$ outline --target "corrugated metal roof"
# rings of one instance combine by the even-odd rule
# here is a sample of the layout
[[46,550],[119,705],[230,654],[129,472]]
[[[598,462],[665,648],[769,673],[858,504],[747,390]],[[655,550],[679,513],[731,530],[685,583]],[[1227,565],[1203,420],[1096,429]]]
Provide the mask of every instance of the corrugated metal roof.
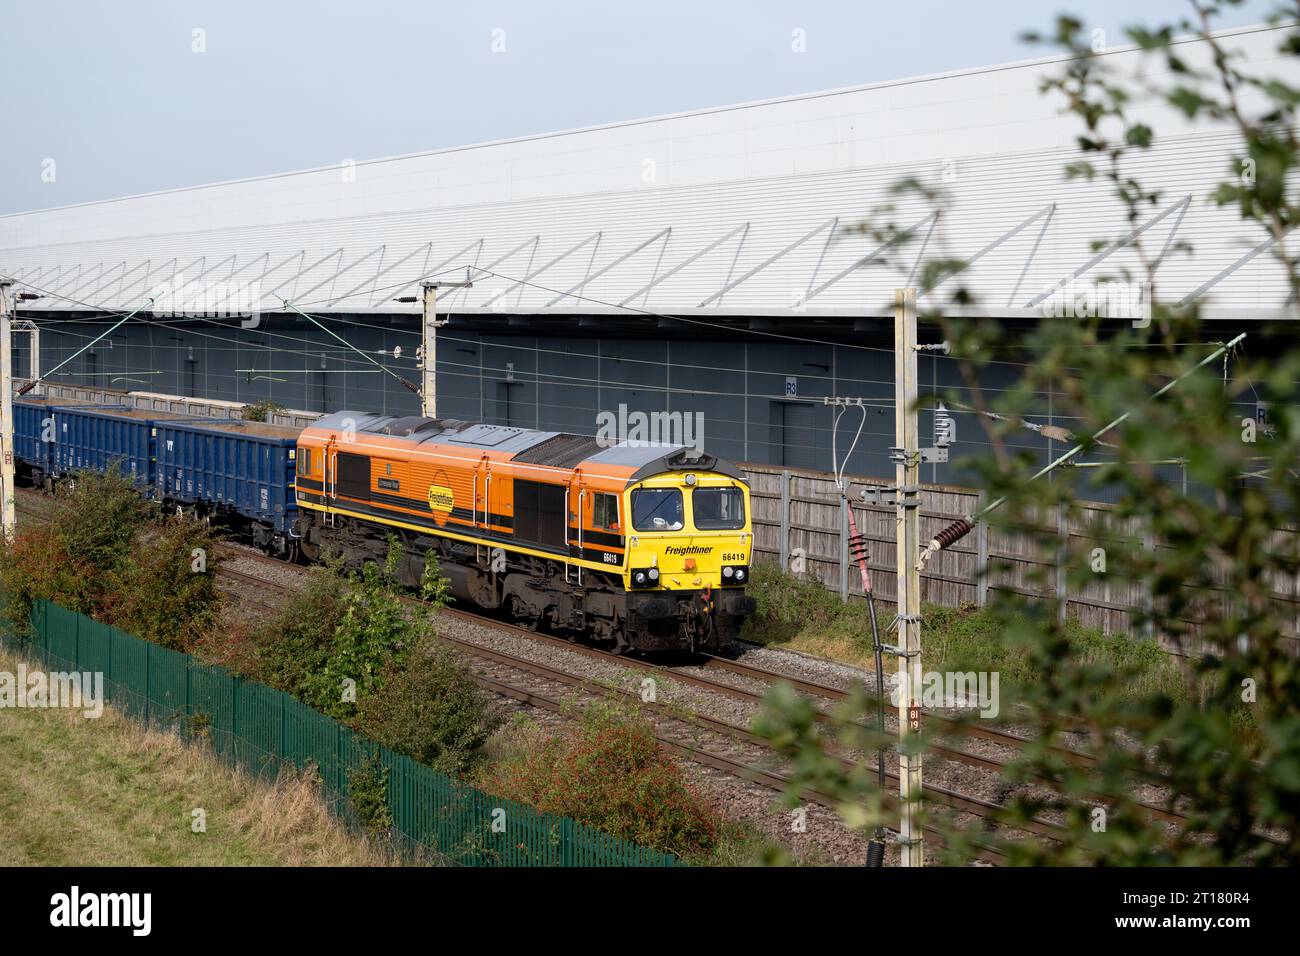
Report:
[[[1065,180],[1062,167],[1076,157],[1077,121],[1039,93],[1041,78],[1060,63],[1036,61],[371,162],[0,217],[0,271],[51,294],[23,308],[67,310],[71,299],[97,309],[133,309],[164,284],[202,290],[204,305],[238,306],[243,292],[254,293],[246,311],[276,311],[283,297],[312,312],[418,311],[391,301],[425,277],[474,278],[474,289],[444,293],[442,307],[459,313],[622,314],[637,310],[684,315],[887,315],[893,292],[924,254],[974,259],[963,279],[993,315],[1037,315],[1044,292],[1074,276],[1081,281],[1139,266],[1126,213],[1105,181]],[[1133,159],[1130,172],[1165,198],[1141,225],[1139,239],[1150,251],[1170,250],[1158,272],[1163,296],[1201,296],[1223,309],[1259,318],[1284,304],[1290,290],[1263,250],[1270,237],[1209,199],[1235,140],[1228,131],[1190,127],[1174,110],[1150,101],[1134,108],[1158,133],[1156,148]],[[1297,79],[1300,68],[1274,51],[1280,31],[1259,29],[1226,34],[1256,71]],[[898,206],[897,221],[914,229],[908,240],[887,248],[850,228],[887,200]],[[938,227],[921,201],[891,196],[889,187],[907,175],[934,181],[952,196]],[[1121,70],[1137,68],[1141,54],[1116,50],[1104,59]],[[1116,246],[1100,258],[1091,246],[1099,238]],[[1174,252],[1183,241],[1195,247],[1193,256]]]

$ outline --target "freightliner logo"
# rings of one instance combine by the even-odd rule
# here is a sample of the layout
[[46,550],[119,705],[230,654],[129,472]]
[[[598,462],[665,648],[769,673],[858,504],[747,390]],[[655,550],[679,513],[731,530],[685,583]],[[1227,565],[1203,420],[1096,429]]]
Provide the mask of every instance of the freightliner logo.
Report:
[[454,495],[452,489],[443,486],[431,485],[428,490],[428,501],[431,511],[451,512],[454,504]]

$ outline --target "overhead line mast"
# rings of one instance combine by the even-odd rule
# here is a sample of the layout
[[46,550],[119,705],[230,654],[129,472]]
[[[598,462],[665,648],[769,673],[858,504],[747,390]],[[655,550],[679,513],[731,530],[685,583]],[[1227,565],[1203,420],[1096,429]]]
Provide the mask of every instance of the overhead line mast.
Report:
[[901,812],[900,839],[900,865],[914,867],[925,865],[919,811],[922,792],[922,755],[909,738],[920,731],[920,703],[914,697],[922,682],[920,576],[919,567],[912,559],[919,547],[920,460],[917,402],[917,335],[916,290],[908,288],[895,291],[895,380],[896,446],[890,451],[896,465],[897,580],[899,775]]
[[[421,415],[431,418],[437,418],[436,349],[437,329],[447,323],[446,319],[439,321],[436,316],[436,297],[438,288],[473,288],[473,282],[465,281],[422,282],[422,343],[419,354],[422,379],[420,392],[422,401]],[[413,303],[417,299],[412,296],[404,296],[393,300],[402,303]]]
[[16,529],[15,494],[15,472],[12,365],[11,332],[12,286],[8,281],[0,283],[0,442],[2,446],[3,459],[0,463],[0,528],[6,543],[12,542]]

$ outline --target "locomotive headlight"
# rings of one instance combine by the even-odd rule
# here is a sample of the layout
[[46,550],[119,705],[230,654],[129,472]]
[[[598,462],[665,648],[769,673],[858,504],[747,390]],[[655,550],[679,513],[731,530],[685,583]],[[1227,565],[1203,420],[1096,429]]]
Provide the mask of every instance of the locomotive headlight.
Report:
[[633,580],[636,585],[643,586],[647,583],[647,572],[638,570],[633,575]]
[[735,569],[735,579],[737,583],[743,583],[747,578],[747,569],[743,567],[739,567]]
[[651,567],[648,572],[648,576],[651,581],[657,581],[659,578],[659,573],[657,568]]
[[687,486],[694,486],[698,480],[694,474],[687,474],[684,479]]
[[722,574],[724,578],[731,578],[735,572],[733,568],[728,566],[722,568]]

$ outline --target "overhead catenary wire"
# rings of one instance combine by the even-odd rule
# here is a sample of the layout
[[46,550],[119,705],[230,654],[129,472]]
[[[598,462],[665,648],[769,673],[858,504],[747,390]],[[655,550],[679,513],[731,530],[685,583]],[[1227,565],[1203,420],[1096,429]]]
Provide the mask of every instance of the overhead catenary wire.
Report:
[[[621,388],[668,393],[675,391],[667,386],[654,385],[643,382],[636,382],[607,379],[593,383],[588,376],[567,376],[556,373],[533,371],[533,384],[540,385],[554,384],[567,387],[592,389]],[[151,322],[158,327],[204,339],[231,344],[236,352],[248,348],[260,348],[266,351],[313,356],[320,355],[318,351],[291,349],[284,346],[244,342],[236,338],[198,331],[191,328],[180,328],[177,321],[162,321],[155,318]],[[329,335],[342,343],[347,350],[356,352],[363,360],[402,382],[407,382],[348,343],[323,325],[327,320],[323,317],[309,315],[295,305],[293,310],[302,314]],[[620,362],[632,362],[648,365],[668,365],[703,370],[747,374],[747,369],[700,365],[693,363],[670,363],[661,361],[630,358],[620,358]],[[696,389],[689,390],[692,394],[716,397],[765,398],[776,400],[784,397],[779,395],[764,396],[760,394],[712,389]],[[813,373],[806,376],[811,379],[845,383],[876,384],[891,384],[884,380],[868,379],[842,375],[831,375],[823,376]],[[299,343],[318,348],[319,343],[313,340],[266,329],[258,333],[267,338]],[[523,346],[512,343],[493,343],[491,347],[518,350],[523,350],[539,354],[547,353],[572,355],[557,349],[546,349],[536,346]],[[1063,435],[1051,433],[1056,426],[1046,425],[1041,426],[1023,419],[1024,426],[1048,437],[1065,440]],[[440,365],[469,369],[472,374],[461,377],[481,377],[485,370],[485,366],[466,363],[444,362]],[[875,401],[865,400],[861,403],[882,410],[892,408],[892,400],[884,398]],[[229,327],[211,317],[193,317],[192,321],[204,322],[222,329]],[[483,342],[444,334],[448,340],[483,347]],[[400,329],[387,329],[363,323],[346,323],[361,325],[387,332],[405,332]],[[312,374],[319,370],[305,368],[301,370],[293,370],[294,374]],[[773,444],[749,438],[751,444],[756,442],[761,445]],[[129,374],[131,370],[124,369],[113,370],[122,374]],[[722,420],[730,424],[744,424],[739,421]],[[846,469],[851,458],[852,450],[845,460]],[[187,348],[182,344],[175,344],[172,349]],[[822,432],[830,429],[814,427],[815,431]],[[491,371],[500,372],[505,370],[493,367]],[[443,374],[456,375],[455,371],[447,371]],[[599,359],[598,355],[591,355],[591,359]],[[348,360],[345,355],[342,359],[346,364]],[[459,268],[447,271],[460,272]],[[108,369],[100,374],[110,374]],[[1018,446],[1029,449],[1033,446]],[[216,374],[210,372],[205,374],[209,376]],[[114,313],[112,318],[120,318]]]
[[151,298],[138,308],[123,316],[120,320],[66,359],[48,372],[44,373],[41,378],[28,381],[16,393],[21,396],[26,394],[34,388],[45,378],[56,373],[79,355],[88,350],[130,319],[145,307],[155,301]]
[[419,395],[420,391],[416,385],[375,360],[342,337],[328,328],[320,321],[295,306],[286,299],[282,299],[284,306],[305,318],[375,366],[383,372],[395,379],[406,388]]
[[[1002,495],[968,516],[953,523],[937,534],[922,550],[916,563],[917,570],[923,570],[930,557],[959,540],[971,531],[978,522],[1003,505],[1010,499],[1007,495]],[[1087,440],[1078,443],[1031,476],[1028,481],[1033,482],[1048,474],[1069,461],[1103,436],[1128,419],[1133,414],[1132,410],[1125,412],[1097,431]],[[1226,354],[1247,337],[1246,333],[1242,333],[1220,346],[1204,358],[1153,393],[1148,400],[1153,401],[1159,398],[1200,369]]]
[[[395,379],[407,389],[418,394],[418,389],[408,380],[354,346],[327,326],[326,322],[339,323],[371,329],[385,333],[419,335],[419,331],[385,327],[332,316],[327,318],[310,314],[301,307],[318,302],[332,302],[333,298],[294,303],[280,298],[286,309],[299,315],[388,376]],[[301,354],[305,356],[320,354],[316,351],[288,349],[282,346],[253,343],[179,327],[182,323],[204,322],[220,328],[228,328],[224,324],[209,316],[194,316],[165,321],[154,318],[151,323],[169,330],[202,338],[230,343],[239,348],[258,347],[270,351]],[[608,380],[592,383],[589,378],[533,371],[535,384],[563,384],[567,381],[573,387],[596,388],[617,387],[669,393],[675,389],[645,383]],[[950,403],[964,411],[1006,421],[1038,433],[1043,437],[1064,442],[1076,440],[1072,432],[1053,424],[1039,424],[1024,418],[1016,419],[977,409],[949,398]],[[47,324],[90,321],[96,319],[116,320],[110,328],[46,375],[53,375],[77,355],[82,354],[121,325],[125,319],[142,311],[148,302],[129,313],[110,313],[84,318],[56,320]],[[570,297],[653,317],[719,328],[718,322],[666,314],[646,309],[609,303],[591,296],[569,293]],[[457,266],[427,274],[427,278],[469,269],[507,281],[553,293],[558,291],[536,282],[473,266]],[[646,365],[669,366],[747,375],[750,370],[627,357],[619,360]],[[869,351],[890,352],[890,349],[846,343],[829,342],[804,336],[794,336],[755,330],[757,334],[835,347],[847,347]],[[800,371],[801,377],[834,382],[888,385],[893,383],[882,379],[867,379],[834,374],[824,376]],[[492,347],[527,351],[537,354],[550,353],[572,355],[561,350],[506,343],[492,343]],[[60,294],[44,290],[32,283],[17,279],[17,283],[70,303],[88,308],[97,308],[91,304]],[[313,340],[265,329],[258,333],[268,338],[318,346]],[[719,396],[754,397],[751,393],[729,392],[718,390],[688,389],[694,394]],[[384,289],[397,289],[409,287],[421,279],[398,282],[371,290],[372,295]],[[482,340],[474,340],[443,333],[446,340],[484,347]],[[883,409],[893,407],[887,398],[870,402],[872,407]],[[996,363],[1029,368],[1028,363],[1000,361]],[[301,371],[293,370],[295,374],[308,374],[317,370],[305,368]],[[846,468],[853,451],[852,446],[844,461]],[[469,368],[467,363],[440,363]],[[484,367],[480,364],[477,368],[481,377]],[[179,349],[186,346],[178,344],[172,347]],[[832,440],[837,431],[832,428]]]
[[[204,338],[227,342],[243,347],[254,347],[306,355],[314,355],[319,353],[261,345],[188,329],[177,328],[177,321],[153,319],[153,323],[163,328]],[[719,366],[711,366],[624,357],[620,357],[619,362],[741,374],[746,374],[746,369]],[[841,375],[821,375],[799,371],[800,376],[815,380],[868,385],[892,385],[892,381]],[[546,349],[536,346],[525,346],[512,343],[492,343],[493,348],[527,351],[538,354],[563,354],[571,357],[573,353],[557,349]],[[598,387],[583,376],[562,376],[555,373],[534,372],[534,376],[557,380],[569,379],[578,387]],[[673,390],[663,386],[613,380],[606,380],[598,385],[623,386],[645,390],[669,392]],[[269,330],[260,330],[259,335],[314,346],[318,344],[312,340]],[[484,345],[479,341],[443,333],[444,340],[470,345]],[[195,317],[189,321],[205,322],[222,329],[230,327],[210,317]],[[322,322],[338,320],[301,313],[320,328]],[[387,332],[404,333],[408,330],[388,329],[362,323],[348,323]],[[884,398],[871,402],[872,407],[892,408],[892,400]],[[718,394],[740,396],[744,393],[732,393],[707,390],[691,389],[696,394]],[[340,341],[345,341],[327,329],[323,330]],[[376,365],[368,356],[363,354],[366,361]],[[171,347],[180,349],[186,347],[180,344]],[[505,371],[494,367],[493,371]],[[303,369],[303,373],[315,370]],[[600,357],[591,355],[592,360]],[[348,349],[352,347],[344,342]],[[295,306],[294,311],[301,311]]]

